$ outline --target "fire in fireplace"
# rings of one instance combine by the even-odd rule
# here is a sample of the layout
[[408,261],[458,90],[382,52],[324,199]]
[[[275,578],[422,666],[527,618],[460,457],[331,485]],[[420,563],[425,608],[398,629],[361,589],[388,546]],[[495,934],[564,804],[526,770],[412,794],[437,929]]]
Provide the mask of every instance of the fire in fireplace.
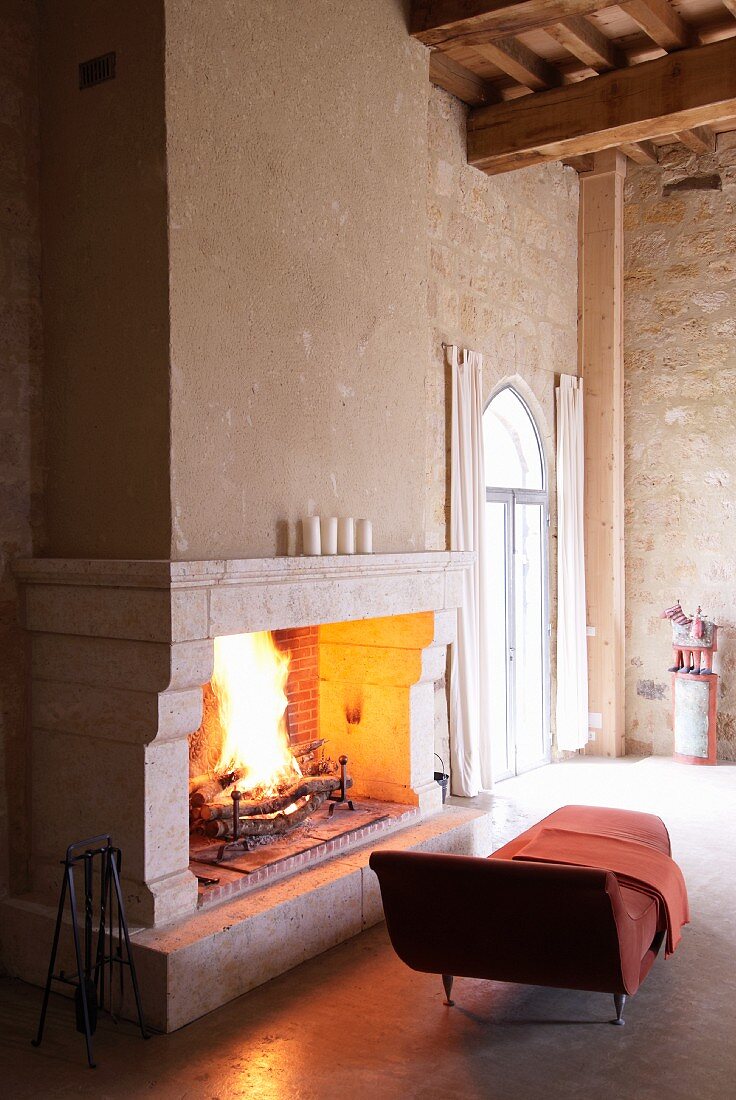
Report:
[[283,836],[310,818],[327,800],[349,804],[345,793],[351,783],[346,770],[346,759],[340,757],[340,772],[324,752],[324,738],[300,742],[289,727],[287,688],[291,654],[279,650],[270,631],[217,637],[214,641],[214,670],[210,683],[204,687],[204,718],[198,731],[190,737],[190,826],[193,837],[219,841],[218,859]]

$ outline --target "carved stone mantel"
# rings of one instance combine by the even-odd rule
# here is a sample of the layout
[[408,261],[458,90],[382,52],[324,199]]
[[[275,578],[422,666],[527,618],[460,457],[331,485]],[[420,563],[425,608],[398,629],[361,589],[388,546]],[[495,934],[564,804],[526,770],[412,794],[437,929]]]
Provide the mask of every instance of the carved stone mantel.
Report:
[[[33,894],[50,899],[57,887],[59,850],[71,840],[109,829],[125,852],[123,878],[130,918],[146,925],[159,925],[193,912],[197,897],[196,881],[188,869],[188,736],[201,723],[202,685],[210,679],[215,635],[353,621],[433,612],[435,625],[423,674],[412,690],[411,714],[429,715],[432,683],[441,672],[444,648],[454,635],[455,610],[460,603],[462,573],[472,559],[472,554],[432,553],[203,561],[197,562],[34,559],[18,561],[15,572],[24,589],[24,623],[33,636],[32,685],[33,764]],[[433,782],[432,740],[424,719],[416,718],[423,731],[411,730],[412,798],[425,813],[438,808],[438,790]],[[48,798],[48,775],[67,777]]]
[[486,855],[491,850],[490,819],[483,811],[441,805],[441,791],[433,777],[435,681],[444,673],[446,645],[452,641],[468,554],[422,553],[367,556],[190,562],[33,559],[17,563],[17,575],[23,587],[25,623],[32,635],[31,835],[33,880],[27,892],[0,901],[0,937],[7,972],[41,985],[54,924],[61,855],[68,842],[109,830],[123,851],[123,885],[147,1019],[158,1028],[169,1031],[383,919],[378,883],[368,864],[369,847],[359,848],[220,905],[197,908],[197,883],[188,866],[188,736],[201,722],[202,686],[211,677],[215,635],[307,625],[320,627],[320,721],[339,733],[346,694],[363,688],[363,717],[347,743],[357,787],[366,795],[416,805],[415,824],[376,841],[379,846]]

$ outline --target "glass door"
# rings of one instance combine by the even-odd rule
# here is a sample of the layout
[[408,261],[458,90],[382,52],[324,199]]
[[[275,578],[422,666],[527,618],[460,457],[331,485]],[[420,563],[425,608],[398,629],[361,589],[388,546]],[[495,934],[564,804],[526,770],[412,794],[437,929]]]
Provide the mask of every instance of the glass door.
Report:
[[488,560],[490,653],[488,662],[489,710],[493,780],[500,780],[550,761],[549,706],[549,649],[547,540],[548,502],[544,457],[536,425],[527,405],[512,387],[504,387],[490,400],[483,417]]
[[489,724],[491,736],[492,772],[494,780],[509,777],[515,773],[513,727],[509,719],[512,700],[509,676],[510,663],[509,616],[510,609],[509,594],[511,580],[509,566],[511,559],[511,512],[512,494],[498,493],[486,503],[487,544],[489,557],[489,584],[488,613],[490,618],[489,637],[489,665],[487,672],[489,683]]
[[513,654],[515,749],[515,770],[517,774],[548,762],[550,753],[546,698],[549,679],[546,666],[549,627],[547,622],[546,593],[546,508],[544,504],[524,499],[523,493],[514,493],[514,625]]
[[493,776],[496,781],[542,765],[550,760],[548,688],[548,644],[549,630],[546,593],[547,562],[546,557],[547,510],[545,502],[525,498],[526,494],[512,490],[488,490],[486,509],[487,551],[489,558],[489,588],[488,611],[490,617],[488,677]]

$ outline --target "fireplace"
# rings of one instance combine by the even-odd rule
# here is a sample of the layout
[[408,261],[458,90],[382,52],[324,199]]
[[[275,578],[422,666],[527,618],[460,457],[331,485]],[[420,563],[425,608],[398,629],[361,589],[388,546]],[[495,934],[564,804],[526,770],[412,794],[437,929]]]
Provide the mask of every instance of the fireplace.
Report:
[[[337,789],[347,784],[324,751],[325,739],[310,739],[300,727],[298,706],[302,693],[291,683],[291,709],[287,692],[292,672],[292,651],[287,641],[278,645],[273,632],[266,631],[215,637],[214,642],[214,665],[211,680],[203,688],[203,719],[198,729],[189,738],[189,791],[190,855],[207,859],[212,848],[218,861],[290,834],[312,816]],[[314,685],[306,681],[304,695],[314,695],[316,712],[318,663],[313,666]],[[295,652],[304,653],[299,631],[295,633]],[[314,633],[309,627],[305,632],[310,641]]]
[[[50,942],[61,852],[72,841],[108,830],[123,851],[122,883],[147,1010],[153,1024],[169,1031],[381,919],[380,895],[367,862],[371,848],[379,845],[469,852],[489,852],[488,818],[477,811],[442,806],[440,789],[434,780],[435,685],[444,675],[468,554],[413,554],[199,562],[32,560],[20,564],[26,625],[32,636],[29,880],[27,893],[0,902],[0,931],[15,973],[31,981],[43,982],[42,943]],[[266,662],[272,670],[266,697],[253,701],[253,679],[236,675],[227,705],[254,728],[269,714],[281,759],[261,770],[262,737],[239,758],[223,725],[222,669]]]
[[[252,888],[390,831],[418,814],[418,796],[408,782],[412,738],[405,722],[403,737],[395,714],[413,683],[421,678],[421,654],[432,641],[436,626],[433,612],[216,637],[213,672],[202,693],[202,722],[189,739],[189,866],[198,879],[200,906]],[[424,799],[440,794],[430,787]]]
[[[202,723],[189,738],[189,787],[190,869],[197,875],[204,901],[209,887],[219,886],[222,869],[240,873],[243,888],[260,882],[266,869],[290,873],[295,855],[311,852],[315,859],[334,837],[360,834],[362,826],[390,819],[381,802],[356,806],[349,793],[353,785],[346,755],[330,756],[330,738],[319,736],[319,628],[308,627],[285,631],[267,631],[215,637],[212,679],[204,686]],[[361,718],[360,706],[349,700],[345,705],[346,726],[358,725]],[[332,819],[337,806],[349,810],[349,820]]]

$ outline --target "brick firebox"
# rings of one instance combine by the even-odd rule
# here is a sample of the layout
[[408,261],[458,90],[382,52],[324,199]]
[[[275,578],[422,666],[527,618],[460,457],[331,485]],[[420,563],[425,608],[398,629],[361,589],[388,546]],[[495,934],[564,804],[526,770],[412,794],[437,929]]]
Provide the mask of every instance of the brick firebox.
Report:
[[316,740],[319,736],[319,684],[318,629],[315,625],[285,629],[277,629],[272,632],[275,644],[281,651],[289,654],[290,660],[286,694],[288,700],[287,723],[291,739],[294,743]]

